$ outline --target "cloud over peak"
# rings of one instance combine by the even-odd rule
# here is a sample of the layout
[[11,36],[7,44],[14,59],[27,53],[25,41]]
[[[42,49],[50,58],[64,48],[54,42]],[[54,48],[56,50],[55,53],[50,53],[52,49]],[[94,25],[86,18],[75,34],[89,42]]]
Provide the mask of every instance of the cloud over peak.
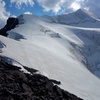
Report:
[[43,7],[44,11],[48,11],[46,12],[51,11],[53,11],[51,12],[57,13],[61,10],[62,10],[63,7],[63,13],[68,13],[74,11],[75,11],[81,8],[84,9],[85,9],[98,16],[100,16],[98,8],[99,10],[100,8],[100,0],[37,0],[37,2],[41,5],[39,6]]

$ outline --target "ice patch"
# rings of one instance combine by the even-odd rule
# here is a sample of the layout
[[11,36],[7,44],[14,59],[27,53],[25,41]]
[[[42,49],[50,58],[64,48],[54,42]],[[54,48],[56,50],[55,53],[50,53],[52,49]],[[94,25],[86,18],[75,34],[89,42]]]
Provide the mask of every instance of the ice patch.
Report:
[[7,32],[9,33],[8,37],[14,39],[18,41],[21,39],[25,39],[23,35],[21,35],[18,33],[10,31],[11,32]]

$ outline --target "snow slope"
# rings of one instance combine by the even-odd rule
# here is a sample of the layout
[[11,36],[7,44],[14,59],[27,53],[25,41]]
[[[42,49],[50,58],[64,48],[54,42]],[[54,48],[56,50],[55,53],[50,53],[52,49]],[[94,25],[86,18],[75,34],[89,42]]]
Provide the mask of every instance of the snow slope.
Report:
[[[100,38],[99,40],[100,34],[100,30],[98,24],[100,24],[99,21],[92,24],[90,23],[92,22],[84,23],[84,25],[81,22],[81,27],[76,26],[71,26],[55,22],[53,22],[59,20],[55,17],[51,17],[53,18],[47,16],[41,17],[33,15],[22,15],[18,17],[20,22],[19,26],[12,30],[8,32],[9,34],[8,38],[1,36],[0,37],[0,51],[2,51],[0,55],[5,56],[6,56],[13,59],[20,64],[23,65],[39,70],[41,74],[47,76],[52,79],[57,79],[55,80],[61,81],[61,87],[66,90],[84,99],[85,100],[99,100],[100,96],[100,88],[99,90],[100,83],[100,79],[96,77],[100,77],[100,59],[99,61],[100,53],[99,51],[100,47]],[[82,27],[83,26],[85,25],[89,26],[88,28]],[[93,17],[89,15],[87,16],[90,16],[88,19],[92,19]],[[91,24],[92,27],[95,26],[94,28],[89,28]],[[75,23],[76,19],[72,21]],[[83,12],[80,11],[82,14]],[[54,19],[53,21],[52,18]]]

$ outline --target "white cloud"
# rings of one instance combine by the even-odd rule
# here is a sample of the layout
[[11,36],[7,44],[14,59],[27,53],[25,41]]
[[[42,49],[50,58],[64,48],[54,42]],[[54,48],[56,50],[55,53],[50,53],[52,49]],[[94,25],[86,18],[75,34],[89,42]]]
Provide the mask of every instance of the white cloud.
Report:
[[62,11],[62,7],[64,12],[65,10],[65,13],[67,13],[80,9],[78,8],[83,8],[88,10],[98,16],[100,16],[99,12],[100,13],[99,11],[100,7],[100,0],[37,0],[38,3],[43,7],[44,11],[53,11],[54,13],[58,13],[61,9]]
[[10,16],[10,13],[6,11],[5,7],[6,3],[2,0],[0,0],[0,28],[2,28],[6,23],[7,18]]
[[32,13],[28,11],[23,14],[28,14],[32,15]]
[[40,5],[44,8],[44,11],[52,11],[56,13],[58,13],[62,8],[65,9],[64,11],[72,10],[76,10],[80,8],[81,8],[81,2],[85,1],[83,0],[37,0]]
[[70,7],[71,9],[72,7],[73,11],[77,10],[77,9],[81,8],[80,4],[76,2],[73,2]]
[[56,13],[59,12],[60,8],[61,10],[62,5],[64,2],[64,0],[37,0],[40,5],[44,8],[44,11],[51,11],[51,10]]
[[15,3],[17,5],[18,9],[20,9],[23,3],[24,4],[27,6],[30,5],[32,8],[34,4],[33,0],[10,0],[11,5],[13,3]]

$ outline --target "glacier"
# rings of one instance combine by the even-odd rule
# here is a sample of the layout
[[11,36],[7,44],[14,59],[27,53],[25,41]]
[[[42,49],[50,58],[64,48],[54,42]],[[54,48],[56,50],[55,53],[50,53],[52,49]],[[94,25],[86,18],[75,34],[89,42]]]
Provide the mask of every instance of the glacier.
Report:
[[[6,37],[0,36],[0,54],[1,56],[5,56],[11,58],[20,63],[20,67],[22,65],[23,65],[39,70],[40,73],[52,79],[56,79],[62,82],[60,87],[84,99],[85,100],[99,100],[100,96],[100,88],[99,90],[100,82],[100,20],[82,10],[79,10],[75,12],[67,15],[53,16],[40,16],[23,14],[19,16],[18,15],[19,23],[20,23],[16,28],[9,31],[8,32],[8,37]],[[15,64],[19,64],[15,62],[12,63]]]

